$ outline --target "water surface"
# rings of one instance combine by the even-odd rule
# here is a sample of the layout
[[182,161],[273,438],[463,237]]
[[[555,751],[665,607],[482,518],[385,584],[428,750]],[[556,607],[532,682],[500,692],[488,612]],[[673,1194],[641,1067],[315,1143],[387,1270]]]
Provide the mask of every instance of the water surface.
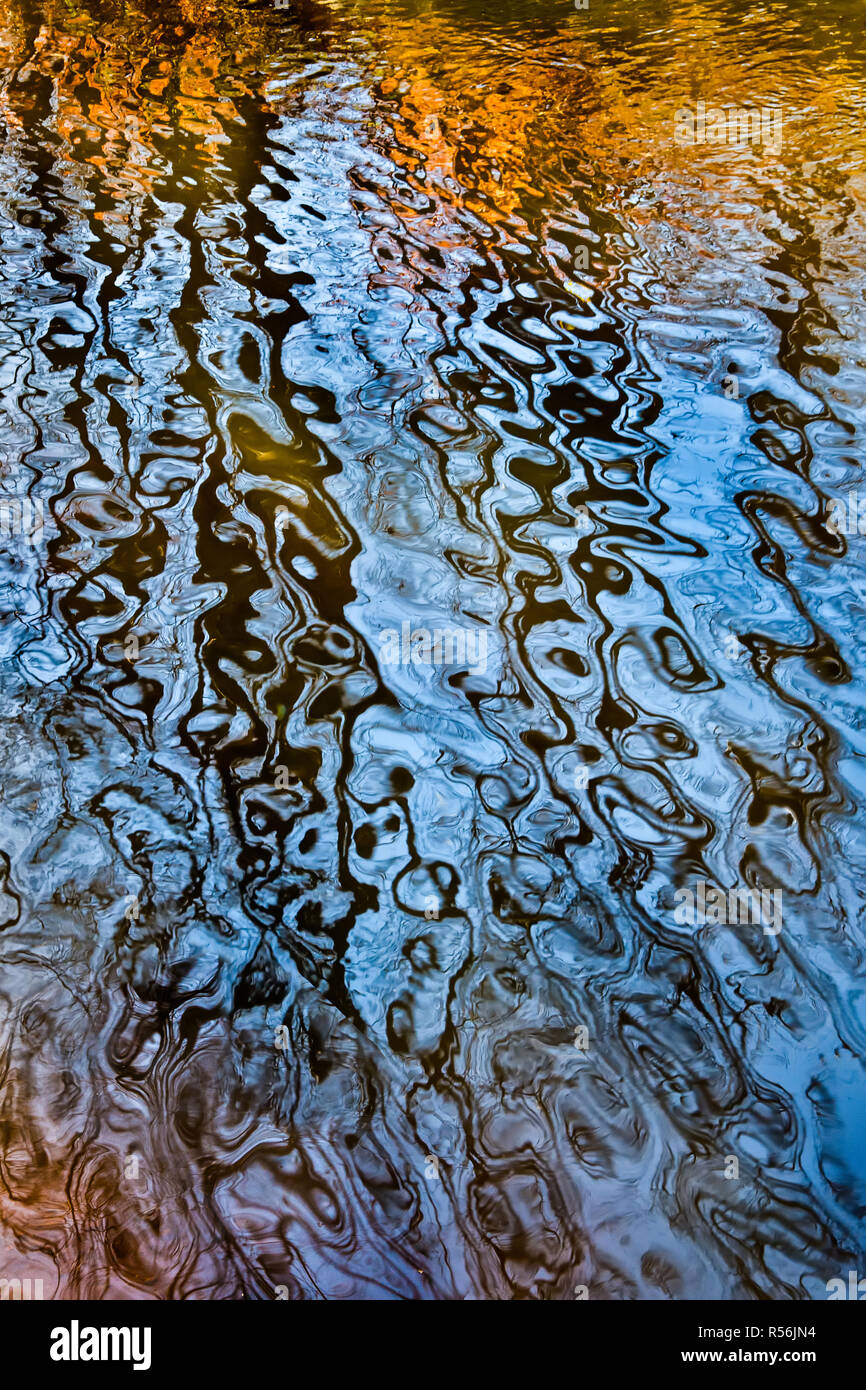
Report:
[[[866,387],[866,42],[859,3],[593,0],[585,12],[562,0],[295,0],[284,8],[211,0],[3,0],[0,33],[0,489],[44,506],[44,534],[3,541],[0,641],[0,1275],[43,1279],[46,1296],[122,1299],[491,1299],[826,1298],[826,1281],[864,1264],[864,625],[866,538],[829,522],[834,501],[861,495]],[[781,111],[782,147],[678,144],[674,113],[699,103]],[[677,890],[702,882],[783,894],[783,928],[676,921]],[[484,662],[387,663],[381,643],[402,629],[483,635]]]

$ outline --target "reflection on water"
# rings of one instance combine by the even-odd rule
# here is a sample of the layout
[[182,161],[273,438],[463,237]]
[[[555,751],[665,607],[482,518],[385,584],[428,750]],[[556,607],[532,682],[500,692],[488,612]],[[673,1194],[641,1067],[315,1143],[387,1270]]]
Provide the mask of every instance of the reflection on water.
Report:
[[[298,0],[284,8],[210,0],[3,0],[0,71],[2,622],[2,841],[0,845],[0,1275],[40,1279],[53,1298],[826,1298],[826,1282],[863,1260],[864,910],[863,732],[866,539],[859,530],[866,325],[866,47],[857,3],[593,0],[585,12],[562,0]],[[782,112],[782,145],[680,142],[674,114],[702,103]],[[721,893],[757,906],[744,924]]]

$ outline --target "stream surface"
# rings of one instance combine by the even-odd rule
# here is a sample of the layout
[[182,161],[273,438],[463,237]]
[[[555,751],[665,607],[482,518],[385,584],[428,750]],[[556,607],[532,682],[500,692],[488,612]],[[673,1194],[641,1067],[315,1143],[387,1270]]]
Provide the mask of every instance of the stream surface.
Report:
[[[42,1280],[46,1299],[826,1299],[828,1280],[865,1268],[866,890],[866,481],[866,27],[858,0],[588,0],[290,0],[283,6],[227,0],[0,0],[0,1278]],[[684,143],[678,110],[763,110],[760,139]],[[739,893],[771,914],[733,922],[716,895]]]

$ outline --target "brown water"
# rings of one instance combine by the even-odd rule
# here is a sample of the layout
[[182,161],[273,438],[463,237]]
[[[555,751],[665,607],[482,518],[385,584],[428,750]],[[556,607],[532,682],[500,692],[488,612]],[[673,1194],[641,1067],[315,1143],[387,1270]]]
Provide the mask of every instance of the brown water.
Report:
[[[0,9],[0,489],[18,508],[44,506],[43,533],[6,524],[0,640],[0,1277],[40,1279],[51,1298],[815,1298],[866,1255],[864,1165],[864,536],[832,522],[833,501],[861,500],[866,379],[866,44],[861,3],[591,0],[585,12],[562,0],[246,4],[4,0]],[[780,113],[781,142],[679,144],[675,114],[700,102]],[[703,883],[780,896],[781,920],[682,922],[677,893]]]

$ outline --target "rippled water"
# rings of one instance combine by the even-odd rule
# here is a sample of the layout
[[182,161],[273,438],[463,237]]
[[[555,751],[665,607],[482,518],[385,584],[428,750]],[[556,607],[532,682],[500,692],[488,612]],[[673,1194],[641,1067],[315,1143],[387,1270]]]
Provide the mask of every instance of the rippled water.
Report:
[[[0,962],[0,1275],[41,1279],[52,1298],[826,1298],[826,1282],[864,1260],[864,620],[866,536],[832,522],[833,502],[866,503],[860,422],[866,397],[866,42],[859,3],[592,0],[584,12],[564,0],[298,0],[284,8],[207,0],[3,0],[0,47],[0,487],[45,528],[8,527],[2,550]],[[674,113],[701,102],[781,111],[782,146],[679,143]],[[784,925],[681,920],[682,890],[780,892]],[[473,660],[420,660],[435,630],[471,640]]]

